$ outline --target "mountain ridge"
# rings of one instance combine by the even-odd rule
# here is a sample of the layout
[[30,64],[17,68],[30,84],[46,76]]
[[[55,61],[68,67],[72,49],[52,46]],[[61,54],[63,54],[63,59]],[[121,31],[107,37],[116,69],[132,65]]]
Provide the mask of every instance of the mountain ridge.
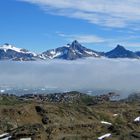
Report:
[[77,40],[75,40],[70,44],[64,45],[64,46],[53,49],[47,50],[42,53],[38,54],[29,51],[25,49],[20,48],[16,48],[16,47],[7,43],[0,47],[0,60],[4,60],[23,61],[29,61],[44,60],[53,59],[72,60],[81,59],[89,57],[99,58],[103,57],[110,58],[122,58],[139,59],[140,57],[140,51],[138,51],[134,52],[127,49],[123,46],[118,44],[115,48],[110,51],[106,52],[99,52],[92,49],[87,48],[79,43]]

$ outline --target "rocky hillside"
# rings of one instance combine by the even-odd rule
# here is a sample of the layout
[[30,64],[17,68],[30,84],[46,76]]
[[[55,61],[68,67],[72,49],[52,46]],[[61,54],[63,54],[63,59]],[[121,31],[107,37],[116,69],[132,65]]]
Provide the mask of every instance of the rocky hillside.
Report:
[[135,100],[134,95],[132,100],[128,99],[120,101],[111,100],[113,99],[111,98],[118,95],[111,93],[106,95],[96,96],[91,96],[83,94],[76,92],[72,92],[68,93],[61,94],[39,95],[25,95],[20,97],[12,95],[0,95],[0,139],[28,140],[99,140],[103,139],[110,140],[140,140],[140,107],[140,100]]

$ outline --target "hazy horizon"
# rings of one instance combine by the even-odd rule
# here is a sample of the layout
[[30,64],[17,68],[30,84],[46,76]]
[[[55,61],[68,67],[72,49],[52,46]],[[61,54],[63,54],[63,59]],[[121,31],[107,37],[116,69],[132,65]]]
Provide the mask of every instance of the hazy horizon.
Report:
[[79,59],[74,61],[56,60],[41,61],[31,62],[22,62],[4,61],[0,61],[1,68],[0,71],[0,86],[5,86],[29,88],[34,88],[43,87],[55,89],[65,91],[82,90],[87,90],[86,91],[90,90],[109,91],[116,91],[124,93],[139,92],[140,88],[139,84],[140,82],[139,75],[140,77],[140,61],[135,59],[122,59],[92,58],[88,58],[86,59]]

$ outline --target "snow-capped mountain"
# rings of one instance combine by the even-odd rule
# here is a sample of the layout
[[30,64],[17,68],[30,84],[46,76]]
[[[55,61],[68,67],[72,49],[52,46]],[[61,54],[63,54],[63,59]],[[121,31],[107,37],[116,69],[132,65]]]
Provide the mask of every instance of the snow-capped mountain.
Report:
[[56,59],[56,58],[58,59],[73,60],[80,58],[91,57],[100,57],[99,53],[93,50],[89,49],[88,49],[80,44],[79,42],[75,40],[75,41],[72,42],[72,44],[68,44],[65,46],[50,50],[49,50],[45,52],[43,52],[41,56],[45,58]]
[[0,60],[8,60],[23,61],[28,61],[33,60],[38,56],[34,53],[30,52],[29,51],[25,49],[17,48],[11,45],[6,43],[5,45],[4,43],[4,45],[0,47]]
[[110,51],[105,53],[103,52],[98,52],[91,49],[89,49],[83,46],[77,41],[76,40],[69,44],[68,44],[65,46],[54,49],[48,50],[40,54],[36,54],[25,49],[18,48],[11,45],[7,43],[0,47],[0,60],[6,60],[23,61],[32,61],[39,60],[56,59],[73,60],[75,60],[81,58],[91,57],[98,58],[102,57],[113,58],[130,58],[130,59],[134,58],[139,59],[140,57],[140,51],[134,52],[131,51],[126,49],[122,46],[121,45],[117,45],[117,47]]
[[139,57],[136,53],[126,49],[122,46],[120,45],[116,45],[118,46],[114,49],[106,53],[105,54],[106,57],[111,58],[139,58]]

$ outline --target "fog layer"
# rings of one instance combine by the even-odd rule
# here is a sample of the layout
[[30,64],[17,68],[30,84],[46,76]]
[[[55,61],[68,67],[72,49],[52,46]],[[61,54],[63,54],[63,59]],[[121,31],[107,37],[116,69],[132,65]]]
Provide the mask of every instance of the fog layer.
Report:
[[0,64],[0,86],[25,87],[29,87],[34,88],[41,87],[54,88],[64,90],[107,90],[128,91],[132,92],[133,91],[140,91],[140,60],[118,59],[84,59],[82,60],[70,61],[54,60],[50,60],[45,62],[40,61],[34,62],[21,62],[1,61]]

